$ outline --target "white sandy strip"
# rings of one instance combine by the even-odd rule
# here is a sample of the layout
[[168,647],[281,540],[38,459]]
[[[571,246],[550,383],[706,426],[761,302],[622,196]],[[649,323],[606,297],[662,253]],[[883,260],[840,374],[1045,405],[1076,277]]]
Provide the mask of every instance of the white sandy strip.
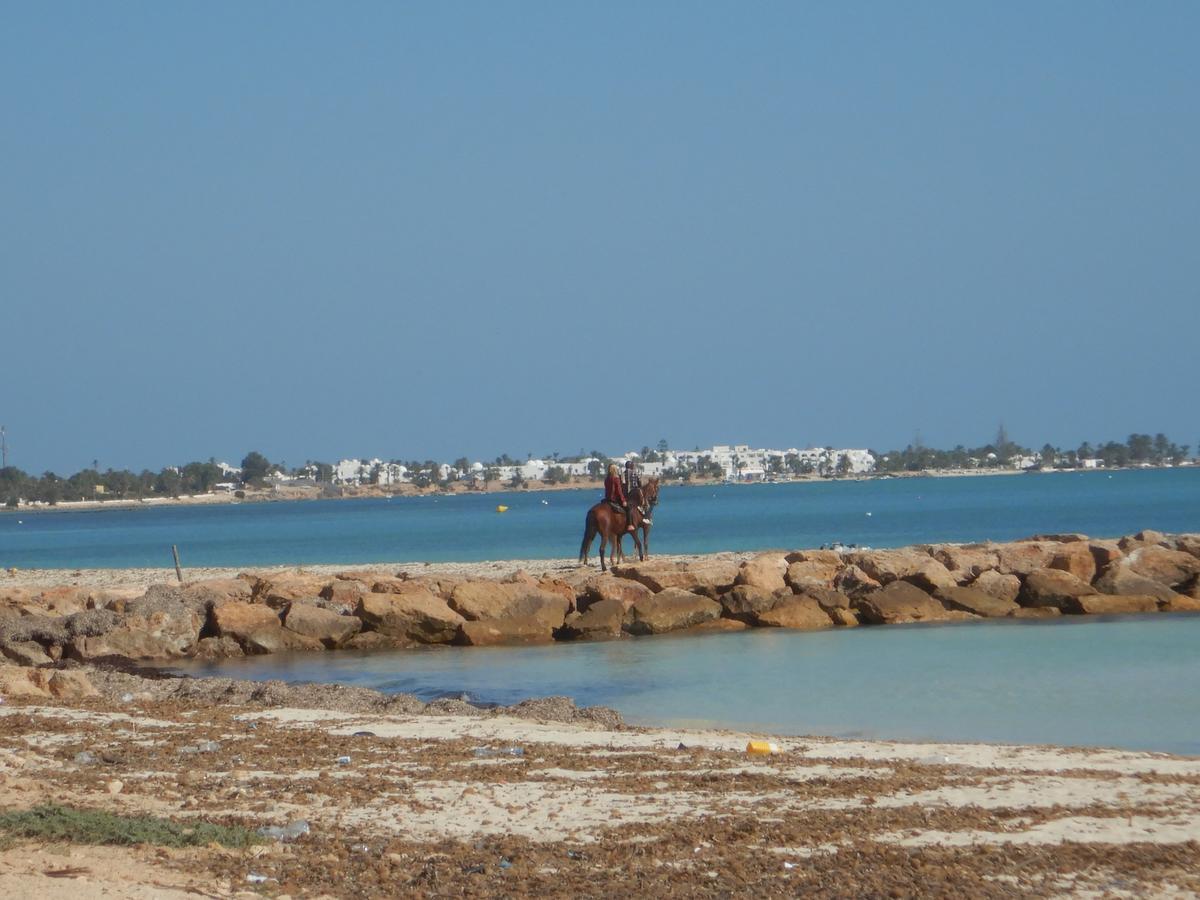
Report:
[[1053,844],[1066,842],[1119,844],[1143,842],[1165,844],[1200,840],[1200,812],[1159,817],[1135,816],[1106,818],[1088,817],[1064,817],[1041,823],[1020,831],[1008,832],[967,831],[959,832],[931,831],[879,834],[874,839],[904,846],[999,844]]

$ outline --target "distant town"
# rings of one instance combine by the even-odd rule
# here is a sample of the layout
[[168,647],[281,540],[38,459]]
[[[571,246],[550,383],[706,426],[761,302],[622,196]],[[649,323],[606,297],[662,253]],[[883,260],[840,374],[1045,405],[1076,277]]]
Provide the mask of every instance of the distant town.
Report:
[[1178,445],[1163,435],[1133,434],[1125,441],[1087,442],[1066,451],[1047,444],[1036,452],[1010,441],[1002,426],[991,443],[974,448],[933,449],[917,439],[903,449],[882,453],[868,449],[824,447],[774,449],[727,443],[689,450],[671,449],[666,441],[612,455],[596,451],[515,459],[505,454],[488,461],[460,457],[454,461],[345,458],[334,463],[309,461],[293,468],[252,451],[237,465],[215,460],[166,467],[159,472],[100,469],[98,463],[67,478],[49,471],[34,477],[13,466],[0,467],[0,504],[11,509],[52,505],[189,498],[258,497],[342,496],[369,493],[407,493],[431,490],[499,490],[579,486],[602,480],[609,464],[635,460],[643,477],[657,477],[673,483],[716,482],[742,483],[931,474],[980,474],[1004,472],[1195,466],[1187,445]]

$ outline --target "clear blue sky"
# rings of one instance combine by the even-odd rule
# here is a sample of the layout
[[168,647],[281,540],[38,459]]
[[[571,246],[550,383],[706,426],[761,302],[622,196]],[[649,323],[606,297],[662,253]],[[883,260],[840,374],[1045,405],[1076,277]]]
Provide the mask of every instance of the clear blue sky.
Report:
[[1200,3],[573,3],[5,3],[0,39],[0,422],[8,426],[12,463],[28,470],[160,466],[213,456],[237,462],[251,448],[292,464],[347,455],[416,458],[625,449],[666,438],[680,448],[736,440],[771,446],[904,446],[918,429],[927,445],[984,444],[1003,419],[1013,440],[1038,447],[1162,430],[1181,443],[1198,443],[1196,344],[1200,315]]

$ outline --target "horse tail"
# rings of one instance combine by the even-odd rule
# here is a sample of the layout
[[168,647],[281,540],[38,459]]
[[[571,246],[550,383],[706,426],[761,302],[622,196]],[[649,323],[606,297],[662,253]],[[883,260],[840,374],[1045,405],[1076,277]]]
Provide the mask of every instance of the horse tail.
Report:
[[585,520],[585,531],[581,545],[579,558],[582,563],[585,560],[591,545],[595,538],[598,531],[598,526],[594,510],[589,510]]

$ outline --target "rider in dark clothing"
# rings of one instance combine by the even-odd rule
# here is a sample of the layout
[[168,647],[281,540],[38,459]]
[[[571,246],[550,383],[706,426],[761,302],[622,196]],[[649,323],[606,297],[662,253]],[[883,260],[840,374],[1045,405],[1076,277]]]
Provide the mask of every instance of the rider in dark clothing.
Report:
[[635,531],[633,520],[632,509],[621,481],[616,463],[612,463],[609,467],[607,476],[605,480],[605,498],[608,502],[620,505],[625,511],[627,522],[627,531],[631,533]]
[[[641,483],[639,468],[636,460],[632,458],[626,461],[624,477],[625,481],[624,485],[627,496],[633,496],[635,489],[640,489]],[[649,509],[644,506],[640,508],[645,522],[650,523],[649,513]]]

